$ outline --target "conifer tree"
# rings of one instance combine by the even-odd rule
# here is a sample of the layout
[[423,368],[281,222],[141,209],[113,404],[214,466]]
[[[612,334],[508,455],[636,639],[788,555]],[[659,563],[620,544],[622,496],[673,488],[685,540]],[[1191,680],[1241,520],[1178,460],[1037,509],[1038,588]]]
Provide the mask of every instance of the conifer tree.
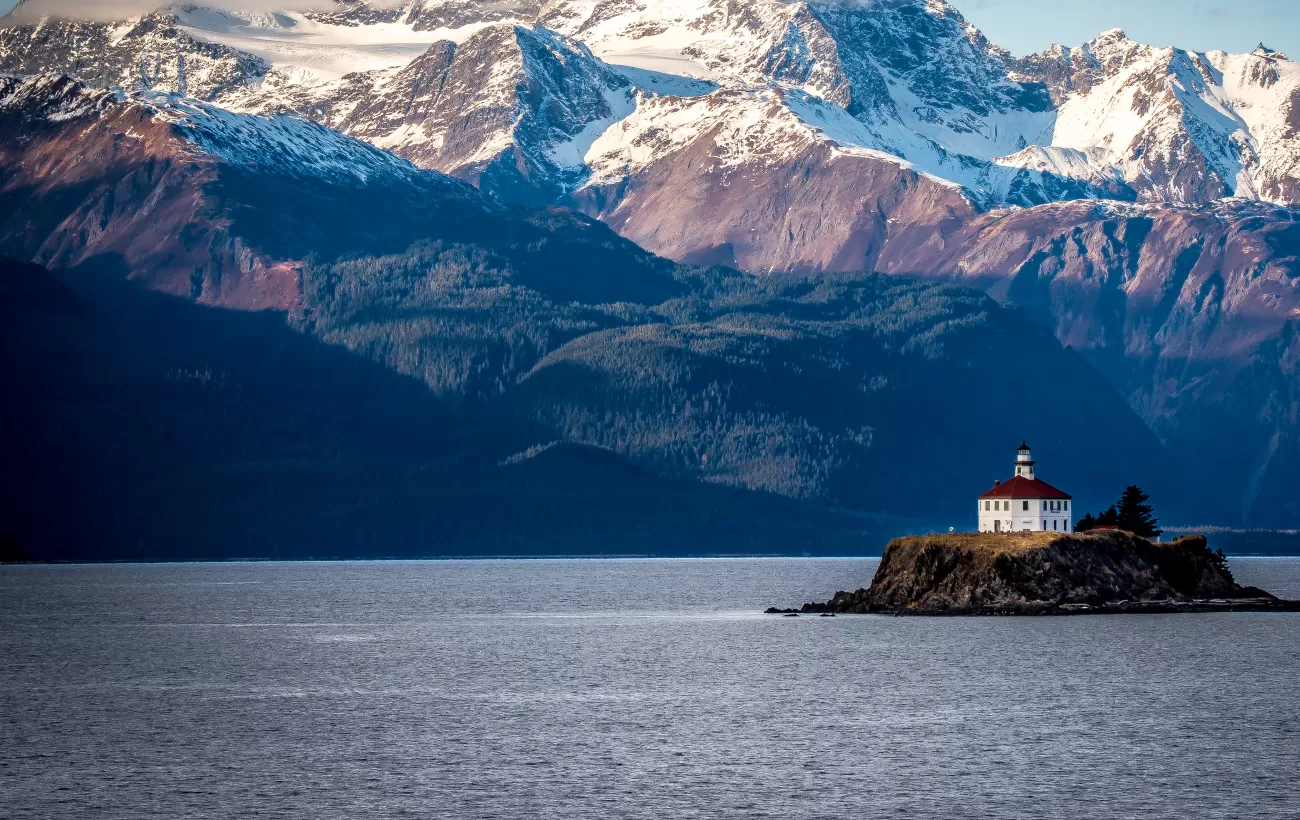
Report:
[[1096,526],[1109,526],[1113,527],[1118,525],[1118,512],[1115,505],[1111,505],[1108,509],[1100,513],[1096,519]]
[[1150,497],[1134,484],[1125,489],[1117,506],[1117,524],[1119,528],[1145,538],[1161,536],[1162,531],[1157,525],[1159,520],[1153,516],[1153,507],[1147,503]]
[[1097,518],[1089,512],[1075,523],[1074,532],[1079,533],[1090,531],[1097,525]]

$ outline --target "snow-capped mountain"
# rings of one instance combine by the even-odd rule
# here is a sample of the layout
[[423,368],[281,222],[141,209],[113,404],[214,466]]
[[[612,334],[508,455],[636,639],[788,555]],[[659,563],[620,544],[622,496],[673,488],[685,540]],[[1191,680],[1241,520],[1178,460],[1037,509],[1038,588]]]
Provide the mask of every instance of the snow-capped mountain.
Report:
[[1051,145],[1083,152],[1095,161],[1119,170],[1145,201],[1201,203],[1232,196],[1278,202],[1297,202],[1296,180],[1300,165],[1300,66],[1262,45],[1251,54],[1231,55],[1216,50],[1203,54],[1172,48],[1158,48],[1137,44],[1115,29],[1077,48],[1058,47],[1018,63],[1015,76],[1044,82],[1058,104]]
[[[680,261],[730,264],[752,272],[867,269],[965,280],[1021,304],[1092,360],[1162,437],[1194,447],[1219,436],[1238,443],[1236,486],[1262,486],[1300,465],[1300,397],[1294,393],[1300,348],[1300,65],[1264,47],[1238,55],[1146,46],[1111,30],[1084,44],[1019,58],[991,43],[944,0],[414,0],[393,4],[341,0],[329,11],[239,12],[181,4],[119,22],[68,21],[40,16],[40,0],[26,0],[0,29],[0,74],[63,72],[111,92],[77,91],[84,104],[116,106],[94,133],[106,150],[127,151],[139,117],[183,129],[226,128],[184,142],[217,157],[227,149],[268,170],[281,162],[338,189],[352,162],[387,168],[359,139],[421,167],[459,176],[500,199],[574,206],[649,250]],[[12,256],[56,264],[117,251],[140,269],[165,270],[145,231],[123,252],[115,244],[144,223],[97,228],[102,199],[87,202],[34,247],[16,221],[5,234]],[[211,296],[246,291],[213,285],[249,257],[232,244],[225,272],[198,271],[192,293],[226,303],[281,304],[280,298]],[[321,163],[298,163],[270,133],[307,127]],[[122,176],[112,163],[62,170],[115,180]],[[40,168],[19,142],[5,146],[17,168]],[[61,141],[44,162],[82,155]],[[330,239],[304,216],[304,238]],[[222,179],[242,166],[222,160]],[[188,293],[185,276],[165,288]],[[357,139],[334,144],[334,131]]]
[[[241,112],[295,111],[433,168],[464,176],[512,198],[561,200],[602,163],[597,185],[608,180],[608,163],[585,153],[603,133],[633,114],[628,86],[641,88],[646,112],[666,112],[660,98],[779,87],[836,105],[857,123],[820,137],[835,148],[877,152],[901,165],[960,186],[978,209],[1084,198],[1201,204],[1232,196],[1288,203],[1299,198],[1300,132],[1295,123],[1300,67],[1264,47],[1247,56],[1143,46],[1112,30],[1083,45],[1019,59],[993,44],[943,0],[876,0],[821,2],[706,0],[416,0],[398,5],[340,1],[336,11],[243,13],[185,5],[114,23],[71,22],[39,17],[40,0],[27,0],[0,34],[0,71],[26,73],[60,69],[92,83],[185,92]],[[725,100],[737,101],[736,120],[744,118],[745,97],[727,93],[706,107],[714,113]]]
[[[416,167],[398,157],[320,125],[296,117],[243,115],[172,93],[94,89],[59,74],[0,79],[0,192],[7,207],[0,214],[0,255],[65,268],[87,265],[116,268],[158,290],[236,308],[291,308],[297,298],[299,260],[346,238],[353,246],[364,237],[384,242],[384,233],[415,221],[408,214],[429,214],[450,225],[499,213],[502,206],[466,183]],[[410,239],[391,240],[402,248]]]
[[118,22],[69,21],[40,16],[41,0],[25,0],[0,31],[0,72],[63,71],[96,85],[184,94],[239,114],[292,113],[363,140],[421,166],[461,177],[506,200],[572,205],[607,222],[650,250],[678,259],[722,261],[753,271],[879,267],[905,271],[894,259],[918,260],[914,251],[943,252],[984,212],[1063,201],[1092,200],[1216,208],[1232,197],[1290,204],[1300,197],[1300,66],[1262,47],[1244,56],[1149,47],[1112,30],[1080,46],[1020,59],[991,43],[944,0],[493,0],[411,0],[395,4],[340,0],[331,11],[245,12],[182,4]]
[[324,101],[332,110],[331,124],[345,132],[427,167],[454,173],[507,198],[528,203],[552,203],[581,182],[587,150],[600,134],[633,111],[632,89],[627,79],[596,59],[582,45],[542,29],[501,22],[481,29],[458,44],[444,40],[401,69],[351,77],[346,92],[356,103],[345,107],[333,95]]

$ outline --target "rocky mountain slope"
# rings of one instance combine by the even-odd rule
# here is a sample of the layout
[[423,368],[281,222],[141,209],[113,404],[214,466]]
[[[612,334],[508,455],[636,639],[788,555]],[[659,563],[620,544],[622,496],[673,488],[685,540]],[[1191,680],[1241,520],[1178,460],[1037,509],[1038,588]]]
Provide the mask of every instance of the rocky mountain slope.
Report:
[[1283,203],[1297,203],[1297,173],[1300,169],[1300,66],[1262,45],[1250,54],[1230,55],[1218,50],[1202,54],[1175,48],[1157,48],[1133,42],[1120,30],[1109,31],[1081,46],[1067,49],[1059,46],[1014,64],[1013,76],[1045,83],[1059,107],[1051,144],[1086,154],[1089,163],[1118,169],[1145,202],[1204,203],[1231,196]]
[[[1246,56],[1137,45],[1115,30],[1082,45],[1019,59],[990,43],[951,6],[939,0],[876,0],[870,3],[700,0],[624,0],[474,3],[416,0],[393,6],[341,1],[334,12],[234,12],[179,5],[121,22],[72,22],[40,17],[41,0],[29,0],[18,7],[0,38],[0,70],[30,73],[58,70],[98,83],[178,90],[183,78],[189,93],[242,111],[297,110],[443,171],[475,174],[484,158],[473,152],[442,151],[439,143],[471,140],[494,150],[508,146],[525,155],[544,155],[560,131],[569,138],[567,163],[542,169],[554,197],[579,183],[593,137],[634,111],[624,94],[611,102],[607,95],[633,82],[652,98],[774,86],[803,92],[845,111],[858,125],[822,134],[826,140],[875,151],[961,187],[964,197],[982,207],[1098,196],[1201,205],[1229,195],[1292,202],[1300,152],[1294,115],[1300,72],[1285,56],[1262,48]],[[479,108],[527,110],[533,124],[512,132]],[[416,95],[444,71],[453,73],[434,95]],[[639,117],[666,113],[665,126],[684,117],[652,104]],[[448,64],[457,43],[470,46],[459,67]],[[365,98],[369,115],[346,121],[352,107]],[[653,158],[663,161],[672,153],[659,147]]]
[[346,0],[323,12],[230,12],[185,4],[125,21],[64,21],[41,17],[41,0],[26,0],[0,31],[0,71],[65,71],[101,86],[179,92],[240,114],[292,113],[356,136],[422,166],[458,176],[507,201],[575,206],[656,254],[691,263],[726,263],[754,273],[876,270],[964,281],[1023,305],[1062,341],[1083,351],[1173,450],[1230,486],[1232,523],[1293,524],[1300,508],[1279,489],[1298,474],[1294,339],[1300,304],[1294,231],[1300,174],[1300,70],[1286,56],[1263,48],[1241,55],[1145,46],[1111,30],[1084,44],[1019,58],[994,45],[943,0],[836,1],[733,0],[422,0],[376,5]]
[[351,78],[346,94],[356,102],[346,107],[334,96],[309,104],[305,113],[314,116],[319,109],[337,112],[326,120],[341,131],[387,149],[419,165],[453,173],[509,200],[534,204],[552,203],[577,186],[584,176],[584,157],[595,138],[634,108],[629,80],[594,58],[582,45],[537,28],[499,23],[482,29],[458,44],[444,40],[398,71]]
[[[61,268],[100,264],[120,267],[152,288],[209,303],[245,308],[290,308],[298,301],[298,262],[311,248],[325,253],[340,240],[335,230],[341,221],[381,244],[411,218],[405,212],[459,214],[500,212],[501,207],[467,184],[418,169],[392,155],[318,125],[295,118],[242,116],[189,98],[152,92],[123,93],[90,88],[58,74],[0,81],[0,204],[0,254]],[[452,231],[464,217],[446,221]]]

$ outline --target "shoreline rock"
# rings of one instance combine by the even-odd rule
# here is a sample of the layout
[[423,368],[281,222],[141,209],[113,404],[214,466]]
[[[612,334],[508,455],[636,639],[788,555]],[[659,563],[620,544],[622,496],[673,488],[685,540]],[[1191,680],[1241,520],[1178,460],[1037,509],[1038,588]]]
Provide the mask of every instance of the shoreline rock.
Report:
[[1204,536],[1189,536],[1158,544],[1120,530],[1083,533],[972,533],[906,537],[889,543],[870,587],[851,592],[839,591],[828,602],[807,604],[797,609],[768,609],[767,614],[803,613],[876,614],[949,616],[1119,614],[1236,611],[1300,611],[1300,601],[1285,601],[1257,588],[1238,585],[1220,555],[1209,549]]

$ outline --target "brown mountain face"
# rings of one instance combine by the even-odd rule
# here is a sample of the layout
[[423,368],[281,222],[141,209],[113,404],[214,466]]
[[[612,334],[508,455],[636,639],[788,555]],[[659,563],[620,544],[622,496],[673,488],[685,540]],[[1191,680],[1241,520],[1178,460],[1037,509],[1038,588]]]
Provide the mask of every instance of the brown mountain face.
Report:
[[51,75],[23,80],[5,78],[0,86],[0,254],[56,268],[105,267],[123,272],[152,289],[215,305],[247,309],[290,309],[298,303],[300,261],[310,254],[362,248],[395,249],[430,235],[428,220],[434,217],[442,230],[455,230],[466,218],[498,208],[469,186],[413,167],[395,157],[311,123],[285,118],[239,118],[216,109],[196,108],[163,95],[128,98],[114,92],[91,89],[66,77]]
[[579,191],[578,205],[646,248],[681,261],[730,264],[758,274],[776,270],[869,270],[969,282],[1024,308],[1064,343],[1084,353],[1207,487],[1207,492],[1228,496],[1235,521],[1290,526],[1300,509],[1283,488],[1293,485],[1300,459],[1300,366],[1300,230],[1296,210],[1259,203],[1223,203],[1208,207],[1139,206],[1083,201],[980,213],[954,188],[894,163],[833,151],[823,143],[811,143],[790,162],[742,164],[719,171],[719,141],[707,138],[622,180]]
[[0,112],[0,167],[4,170],[0,195],[0,253],[52,267],[71,268],[88,262],[112,260],[152,289],[209,303],[244,308],[288,308],[297,298],[297,271],[292,264],[251,247],[230,232],[230,216],[205,193],[220,175],[213,162],[190,150],[174,133],[171,125],[143,106],[121,102],[112,92],[90,90],[67,78],[51,78],[38,85],[8,81],[0,90],[6,104]]
[[910,247],[942,246],[943,237],[977,214],[956,188],[932,180],[897,164],[859,156],[838,154],[824,143],[811,144],[789,163],[741,166],[731,173],[708,172],[707,167],[715,163],[716,143],[708,138],[699,140],[668,162],[656,163],[625,180],[579,190],[573,203],[649,250],[684,262],[725,264],[756,273],[776,271],[845,271],[872,270],[895,242]]
[[1241,521],[1285,527],[1300,511],[1285,488],[1293,485],[1300,449],[1296,431],[1300,408],[1300,228],[1293,210],[1243,202],[1215,208],[1121,208],[1085,203],[1068,203],[986,215],[948,236],[944,246],[893,247],[882,268],[891,272],[964,279],[981,284],[995,297],[1018,304],[1054,330],[1060,341],[1085,353],[1191,469],[1205,473],[1205,484],[1238,499]]

